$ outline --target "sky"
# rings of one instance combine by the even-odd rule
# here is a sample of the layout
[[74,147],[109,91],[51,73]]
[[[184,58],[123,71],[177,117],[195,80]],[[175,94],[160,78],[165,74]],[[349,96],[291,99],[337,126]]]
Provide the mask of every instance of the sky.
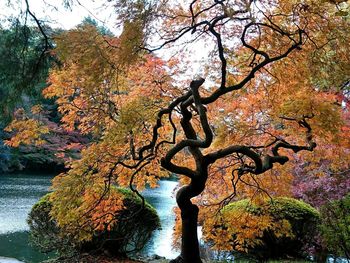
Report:
[[[65,0],[27,0],[29,4],[30,10],[40,21],[54,28],[71,29],[78,25],[84,18],[89,16],[97,21],[99,25],[105,26],[112,31],[115,35],[119,35],[121,32],[121,27],[116,27],[115,11],[112,5],[113,1],[107,6],[102,4],[108,4],[108,1],[96,0],[76,0],[72,1],[74,4],[71,9],[64,8],[63,1]],[[205,43],[198,43],[193,46],[188,46],[187,57],[192,63],[188,66],[187,74],[183,74],[186,79],[189,74],[192,78],[196,78],[199,76],[204,76],[204,69],[202,61],[206,60],[207,55],[207,48],[205,47]],[[18,17],[20,13],[25,14],[26,6],[25,0],[0,0],[0,21],[2,25],[7,24],[3,22],[10,16]],[[166,48],[154,53],[167,60],[174,55],[173,51]],[[28,17],[27,24],[34,23],[32,18]]]
[[[79,24],[85,17],[89,16],[95,19],[99,24],[104,25],[111,29],[113,33],[116,21],[111,16],[114,10],[112,6],[101,6],[102,0],[97,0],[93,1],[89,0],[75,0],[71,10],[63,7],[62,0],[28,0],[29,5],[31,10],[39,20],[47,22],[51,27],[59,27],[63,29],[69,29]],[[17,16],[27,8],[24,0],[0,0],[0,16],[2,20],[10,16]]]

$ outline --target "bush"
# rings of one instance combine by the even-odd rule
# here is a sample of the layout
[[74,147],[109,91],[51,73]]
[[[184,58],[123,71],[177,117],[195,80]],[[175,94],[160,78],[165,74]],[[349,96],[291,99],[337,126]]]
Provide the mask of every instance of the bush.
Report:
[[320,228],[322,237],[326,244],[328,251],[338,256],[344,256],[348,259],[350,259],[350,193],[343,198],[343,199],[330,202],[327,204],[321,207],[321,221]]
[[258,204],[254,204],[247,200],[242,200],[229,204],[223,208],[222,212],[214,231],[211,234],[211,241],[216,249],[223,250],[230,250],[236,253],[252,256],[260,260],[284,258],[299,258],[303,257],[302,249],[311,238],[315,232],[319,218],[319,213],[309,205],[301,201],[295,199],[282,197],[262,201]]
[[116,256],[123,256],[127,253],[141,250],[151,235],[154,230],[160,227],[160,221],[155,209],[151,205],[146,202],[142,210],[142,201],[129,190],[118,188],[113,188],[124,196],[123,203],[125,208],[116,215],[117,223],[113,225],[109,231],[94,231],[93,238],[89,241],[77,241],[67,233],[64,233],[57,224],[54,218],[49,217],[52,206],[50,200],[50,193],[41,198],[33,207],[28,218],[28,223],[30,227],[31,239],[32,243],[36,246],[43,252],[47,253],[53,251],[57,251],[62,256],[68,256],[78,252],[93,252],[96,254],[103,252]]
[[28,216],[27,222],[28,222],[30,229],[30,239],[33,244],[38,247],[40,251],[44,253],[48,253],[54,251],[58,251],[59,254],[63,255],[67,255],[74,251],[72,248],[73,241],[67,237],[61,237],[60,230],[55,221],[55,220],[50,218],[51,204],[49,197],[50,197],[50,194],[46,194],[33,206]]

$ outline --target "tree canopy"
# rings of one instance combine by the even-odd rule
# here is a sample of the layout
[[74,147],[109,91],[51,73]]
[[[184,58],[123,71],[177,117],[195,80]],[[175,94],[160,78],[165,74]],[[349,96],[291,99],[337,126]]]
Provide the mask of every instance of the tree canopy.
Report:
[[[114,184],[130,188],[142,198],[139,192],[147,185],[155,188],[159,179],[174,174],[179,176],[182,186],[176,195],[181,223],[175,232],[181,236],[181,255],[173,262],[200,262],[197,233],[198,210],[200,206],[200,220],[207,220],[206,225],[215,223],[213,217],[224,206],[232,201],[248,198],[258,202],[270,196],[291,196],[293,176],[312,171],[316,177],[326,172],[337,174],[349,169],[349,132],[348,95],[350,70],[349,65],[349,4],[345,1],[255,1],[247,0],[235,1],[201,0],[178,2],[166,1],[112,1],[115,6],[116,19],[124,27],[120,36],[103,35],[93,25],[85,24],[56,36],[53,53],[61,63],[50,71],[47,88],[43,91],[44,97],[56,99],[62,127],[71,131],[75,130],[91,136],[91,142],[81,151],[81,159],[68,163],[69,171],[53,180],[52,213],[61,227],[75,222],[83,224],[86,218],[96,222],[96,226],[108,223],[108,213],[122,208],[120,203],[109,203],[110,186]],[[18,133],[12,138],[16,143],[25,142],[27,135]],[[199,48],[206,58],[199,61],[194,57]],[[95,212],[98,206],[105,212],[105,216]],[[201,72],[202,76],[194,76],[193,72]],[[35,128],[44,124],[37,120]]]
[[12,20],[11,25],[7,28],[0,28],[0,77],[1,81],[0,92],[0,98],[1,122],[8,122],[13,111],[16,107],[24,105],[28,96],[40,101],[40,97],[42,89],[45,85],[46,79],[48,75],[48,69],[52,60],[48,53],[42,52],[46,44],[42,41],[40,32],[36,27],[21,24],[19,20]]

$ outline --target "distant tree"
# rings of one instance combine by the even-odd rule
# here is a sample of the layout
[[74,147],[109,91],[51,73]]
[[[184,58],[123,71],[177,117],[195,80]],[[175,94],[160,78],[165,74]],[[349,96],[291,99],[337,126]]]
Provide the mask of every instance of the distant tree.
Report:
[[89,137],[81,135],[78,131],[69,131],[60,126],[59,119],[53,118],[52,114],[57,115],[57,110],[48,110],[53,107],[39,105],[34,105],[28,113],[24,108],[19,108],[14,112],[12,121],[4,130],[10,138],[4,141],[5,145],[12,147],[12,158],[18,161],[17,169],[20,170],[24,169],[42,172],[58,172],[64,170],[64,165],[67,161],[80,158],[80,151],[90,142]]
[[343,198],[339,200],[332,201],[322,206],[321,211],[321,217],[322,221],[320,226],[321,230],[321,234],[324,239],[326,243],[327,250],[330,254],[334,254],[336,256],[345,256],[349,261],[350,257],[350,195],[348,194]]
[[105,36],[112,36],[114,35],[108,28],[104,26],[100,26],[98,22],[93,18],[89,16],[88,16],[84,18],[80,24],[81,25],[90,25],[96,28],[100,34],[104,35]]
[[[25,106],[31,107],[32,105],[40,101],[42,89],[46,86],[46,80],[50,66],[53,60],[45,45],[51,45],[52,42],[47,43],[41,39],[41,33],[36,27],[24,25],[15,19],[9,28],[0,28],[0,79],[1,83],[0,88],[0,108],[1,112],[0,117],[2,122],[8,122],[11,118],[13,112],[16,107]],[[51,31],[51,29],[46,30]]]
[[[54,60],[52,56],[49,54],[48,50],[52,43],[51,41],[45,42],[40,31],[37,27],[25,25],[16,19],[10,19],[10,24],[4,27],[0,27],[0,120],[0,129],[2,130],[13,119],[15,110],[21,107],[28,110],[34,105],[40,103],[53,104],[53,102],[43,100],[41,93],[46,86],[46,80],[48,76],[49,69]],[[0,146],[1,150],[0,159],[1,164],[0,172],[6,172],[23,167],[23,160],[17,150],[10,149],[2,144],[2,139],[8,139],[10,135],[6,132],[2,131],[0,134]],[[46,28],[47,32],[51,32],[51,28]]]

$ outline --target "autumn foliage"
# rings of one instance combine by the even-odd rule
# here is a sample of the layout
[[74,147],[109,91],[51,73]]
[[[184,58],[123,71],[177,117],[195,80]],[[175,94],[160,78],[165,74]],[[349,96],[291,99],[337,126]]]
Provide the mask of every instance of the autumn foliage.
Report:
[[267,199],[259,203],[254,203],[246,199],[232,203],[224,207],[215,219],[215,222],[205,221],[203,230],[205,237],[209,244],[212,244],[214,249],[233,253],[240,253],[263,260],[274,258],[289,257],[296,258],[305,256],[305,249],[312,240],[312,238],[316,231],[318,222],[320,217],[318,211],[305,203],[291,198],[279,197],[272,199]]
[[[107,252],[111,255],[119,256],[124,256],[128,253],[132,252],[136,252],[142,249],[154,230],[160,227],[159,217],[153,207],[146,202],[144,208],[142,202],[129,190],[114,187],[110,190],[114,195],[101,201],[93,211],[93,216],[86,215],[81,218],[77,218],[76,224],[85,220],[84,224],[77,226],[71,220],[70,225],[59,223],[55,220],[56,216],[51,214],[52,208],[52,192],[41,198],[33,207],[28,216],[28,223],[30,227],[31,237],[31,242],[44,253],[53,252],[57,252],[62,259],[79,256],[82,252],[102,254],[102,252]],[[113,212],[114,207],[117,207],[123,205],[122,211]],[[82,203],[87,202],[82,199]]]
[[[92,25],[82,25],[56,36],[56,46],[53,52],[61,64],[51,70],[48,80],[48,87],[42,92],[46,98],[55,99],[61,116],[61,127],[69,131],[77,131],[91,137],[91,142],[82,150],[80,159],[67,163],[69,171],[53,180],[52,213],[59,225],[84,230],[85,220],[92,220],[94,229],[100,229],[112,220],[109,213],[117,213],[124,208],[110,186],[128,187],[142,199],[139,191],[147,186],[156,187],[159,179],[176,174],[182,187],[177,191],[178,216],[175,234],[181,241],[181,254],[174,262],[200,262],[197,229],[198,216],[205,229],[204,234],[220,249],[246,250],[247,246],[260,245],[259,237],[269,231],[278,238],[282,236],[292,238],[291,223],[285,218],[275,218],[269,211],[271,207],[265,200],[296,195],[305,199],[312,198],[307,185],[330,175],[336,182],[343,181],[342,173],[349,169],[349,73],[349,4],[345,1],[212,1],[200,0],[177,4],[166,1],[151,3],[144,1],[116,1],[117,20],[124,25],[121,37],[104,36]],[[41,122],[30,120],[16,120],[7,128],[18,132],[7,144],[17,146],[21,142],[42,144],[41,137],[50,131]],[[217,227],[216,215],[234,202],[245,199],[262,205],[262,212],[257,214],[239,209],[230,210],[231,224],[239,241],[234,246],[225,228]],[[204,77],[193,77],[197,63],[189,63],[201,44],[208,55],[197,66]],[[79,231],[79,239],[88,241],[90,231]],[[168,48],[170,52],[162,59],[154,53]],[[23,131],[26,122],[32,131]],[[314,210],[307,217],[316,217]],[[255,231],[244,231],[246,227]]]

